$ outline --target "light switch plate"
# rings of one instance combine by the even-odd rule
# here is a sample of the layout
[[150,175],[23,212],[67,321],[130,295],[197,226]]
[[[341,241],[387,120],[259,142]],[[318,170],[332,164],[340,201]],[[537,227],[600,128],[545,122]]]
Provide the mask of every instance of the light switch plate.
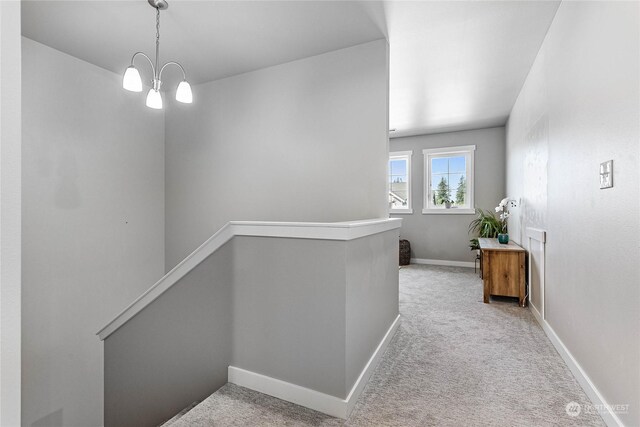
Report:
[[600,164],[600,189],[613,188],[613,160],[609,160]]

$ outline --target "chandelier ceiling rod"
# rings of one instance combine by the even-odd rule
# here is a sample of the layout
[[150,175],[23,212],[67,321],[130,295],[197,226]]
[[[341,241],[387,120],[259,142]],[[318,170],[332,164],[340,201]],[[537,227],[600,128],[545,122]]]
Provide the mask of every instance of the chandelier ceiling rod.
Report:
[[164,10],[168,8],[168,4],[166,0],[148,0],[149,4],[156,10],[156,35],[155,64],[148,55],[140,51],[133,54],[131,61],[131,65],[126,69],[123,78],[123,88],[130,91],[137,92],[142,92],[142,83],[139,72],[133,62],[138,55],[145,57],[150,64],[153,76],[152,87],[147,94],[146,105],[151,108],[158,109],[162,109],[162,97],[160,91],[162,83],[162,73],[167,66],[174,65],[180,68],[183,75],[183,79],[178,86],[176,92],[176,100],[183,103],[192,103],[192,93],[191,88],[186,79],[186,73],[184,67],[179,63],[174,61],[170,61],[159,67],[160,35],[160,10]]
[[[160,9],[156,7],[156,31],[155,52],[155,70],[159,69],[158,68],[159,55],[160,25]],[[154,78],[158,78],[159,77],[154,74]]]

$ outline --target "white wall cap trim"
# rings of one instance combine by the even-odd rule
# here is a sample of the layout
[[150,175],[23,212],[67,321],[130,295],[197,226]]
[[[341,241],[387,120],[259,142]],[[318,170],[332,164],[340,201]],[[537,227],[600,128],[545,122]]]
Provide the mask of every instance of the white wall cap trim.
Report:
[[393,337],[400,323],[400,315],[398,315],[389,328],[345,399],[323,393],[274,378],[233,366],[228,366],[228,382],[247,388],[339,418],[347,419],[359,397]]
[[402,222],[402,218],[382,218],[378,219],[331,223],[277,222],[251,221],[231,221],[224,226],[132,303],[96,333],[101,340],[105,339],[170,288],[189,272],[235,236],[246,236],[284,238],[293,238],[348,241],[400,228]]
[[423,154],[428,154],[449,153],[455,153],[462,152],[475,151],[477,145],[469,145],[467,146],[444,147],[439,148],[423,149]]
[[529,227],[526,228],[526,233],[527,237],[538,241],[544,243],[546,242],[546,231],[541,229]]
[[329,240],[351,240],[395,229],[400,228],[402,219],[398,218],[383,218],[379,219],[331,223],[273,222],[233,221],[228,224],[233,228],[234,236],[249,236],[283,238],[295,238]]

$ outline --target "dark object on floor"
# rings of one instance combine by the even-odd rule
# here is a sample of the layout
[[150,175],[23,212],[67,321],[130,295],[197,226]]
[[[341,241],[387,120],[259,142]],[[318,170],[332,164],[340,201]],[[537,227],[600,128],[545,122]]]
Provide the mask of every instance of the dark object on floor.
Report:
[[399,265],[409,265],[410,263],[411,255],[411,251],[410,242],[407,240],[400,240],[399,243]]

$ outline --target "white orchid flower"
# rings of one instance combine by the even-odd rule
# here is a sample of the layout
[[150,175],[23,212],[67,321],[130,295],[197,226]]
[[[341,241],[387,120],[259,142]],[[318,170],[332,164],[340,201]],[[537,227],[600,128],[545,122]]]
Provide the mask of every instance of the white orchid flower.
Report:
[[500,212],[502,211],[502,207],[499,206],[495,208],[495,212]]

